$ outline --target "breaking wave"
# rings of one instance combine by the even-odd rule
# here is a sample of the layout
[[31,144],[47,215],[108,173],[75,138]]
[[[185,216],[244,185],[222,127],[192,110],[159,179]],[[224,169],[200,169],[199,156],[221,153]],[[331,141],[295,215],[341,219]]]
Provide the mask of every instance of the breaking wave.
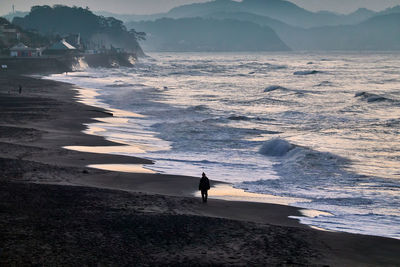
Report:
[[393,101],[392,99],[386,98],[386,97],[371,93],[366,92],[362,91],[364,92],[359,92],[355,94],[355,97],[359,97],[367,101],[368,102],[374,102],[389,101]]
[[269,92],[277,90],[288,90],[287,88],[277,85],[273,85],[268,87],[263,91],[265,92]]
[[277,138],[265,142],[259,150],[259,153],[266,156],[280,157],[285,155],[296,146],[293,145],[285,140]]
[[297,71],[292,74],[296,75],[310,75],[322,73],[322,71],[312,70],[309,70],[305,71]]

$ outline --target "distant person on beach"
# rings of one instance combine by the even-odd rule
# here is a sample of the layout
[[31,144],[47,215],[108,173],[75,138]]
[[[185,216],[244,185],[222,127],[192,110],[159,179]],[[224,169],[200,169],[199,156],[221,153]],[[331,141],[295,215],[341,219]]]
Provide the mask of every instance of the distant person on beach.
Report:
[[209,180],[203,171],[202,176],[201,180],[200,178],[199,189],[201,192],[203,203],[206,203],[207,201],[208,195],[208,191],[210,188],[210,184]]
[[23,93],[22,92],[22,87],[23,86],[19,85],[19,94]]

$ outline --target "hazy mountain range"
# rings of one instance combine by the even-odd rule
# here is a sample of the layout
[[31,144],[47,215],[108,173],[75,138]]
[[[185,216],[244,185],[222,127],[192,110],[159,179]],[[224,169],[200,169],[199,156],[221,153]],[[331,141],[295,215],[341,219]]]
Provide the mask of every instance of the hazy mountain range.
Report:
[[148,15],[125,15],[100,12],[95,12],[106,17],[111,16],[123,20],[128,29],[133,28],[138,31],[143,31],[147,33],[147,40],[141,44],[148,51],[283,51],[290,49],[295,50],[400,50],[400,5],[380,12],[377,12],[362,8],[350,14],[345,15],[325,11],[321,12],[312,12],[304,9],[290,2],[282,0],[244,0],[240,2],[229,0],[215,0],[210,2],[185,5],[171,9],[168,13]]
[[[167,13],[144,16],[124,17],[140,21],[126,22],[127,27],[147,32],[150,41],[142,45],[149,50],[178,51],[182,47],[177,43],[194,43],[198,41],[192,38],[193,31],[198,28],[203,31],[212,30],[213,36],[222,37],[222,31],[220,35],[215,33],[218,28],[208,29],[206,25],[217,24],[218,20],[226,26],[231,22],[231,27],[246,32],[246,37],[238,40],[230,39],[241,51],[249,43],[258,42],[260,32],[258,26],[262,26],[269,35],[271,48],[266,41],[267,35],[263,35],[263,43],[258,46],[249,46],[249,51],[253,51],[257,47],[262,51],[276,50],[276,35],[287,45],[280,50],[286,50],[288,46],[291,50],[400,50],[400,6],[377,12],[365,9],[360,9],[348,15],[337,14],[329,12],[311,12],[299,7],[292,3],[281,0],[246,0],[239,2],[228,0],[217,0],[209,2],[187,5],[175,8]],[[167,32],[172,32],[175,37],[175,48],[170,34],[166,34],[166,21],[172,28]],[[210,46],[202,46],[202,50],[193,45],[192,51],[204,50]],[[192,25],[192,30],[182,24]],[[239,28],[239,21],[244,24]],[[204,20],[198,20],[199,16]],[[207,23],[209,19],[213,23]],[[271,29],[277,34],[271,33]],[[239,36],[243,34],[238,32]],[[185,51],[190,48],[186,47]]]
[[125,22],[148,20],[154,20],[162,18],[180,18],[203,17],[213,13],[223,12],[236,13],[241,12],[264,16],[274,19],[296,26],[305,28],[322,26],[352,24],[359,23],[374,16],[392,13],[400,13],[400,6],[393,7],[380,12],[377,12],[363,8],[361,8],[354,12],[347,15],[334,13],[329,11],[313,12],[304,9],[290,2],[282,0],[244,0],[240,2],[229,0],[215,0],[209,2],[192,4],[180,6],[172,9],[169,12],[149,15],[117,14],[106,12],[96,12],[97,14],[105,16],[113,16]]
[[262,26],[252,22],[229,19],[219,20],[220,19],[198,18],[187,18],[175,19],[165,18],[154,21],[143,21],[130,23],[129,26],[138,29],[147,33],[147,41],[142,44],[144,49],[148,51],[171,51],[176,52],[199,51],[216,51],[220,52],[225,51],[286,51],[290,49],[278,36],[274,30],[267,26]]
[[309,28],[304,28],[296,27],[268,17],[256,15],[249,13],[214,13],[207,16],[209,18],[230,19],[235,18],[236,20],[249,21],[264,26],[268,26],[274,30],[285,44],[294,50],[400,50],[400,13],[392,13],[385,15],[380,15],[374,16],[360,23],[347,25],[328,26],[324,26]]

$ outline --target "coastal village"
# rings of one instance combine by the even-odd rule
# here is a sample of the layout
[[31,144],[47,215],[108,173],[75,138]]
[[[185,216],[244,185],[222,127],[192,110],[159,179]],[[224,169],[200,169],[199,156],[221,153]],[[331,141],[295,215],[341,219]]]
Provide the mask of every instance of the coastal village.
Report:
[[[81,37],[80,33],[62,34],[58,34],[52,38],[47,38],[32,30],[30,31],[24,30],[3,18],[0,18],[0,70],[5,71],[12,71],[11,69],[29,68],[33,70],[38,66],[42,67],[52,61],[54,63],[55,59],[65,67],[60,68],[68,71],[75,63],[73,61],[83,57],[92,61],[95,66],[102,66],[130,64],[127,60],[121,60],[124,62],[118,62],[120,58],[125,58],[126,53],[124,49],[115,47],[111,45],[107,47],[100,39],[96,42],[92,41],[83,41]],[[46,61],[47,59],[47,63],[42,63]]]
[[114,52],[115,53],[120,53],[124,52],[124,49],[111,47],[108,48],[104,45],[100,43],[96,44],[92,42],[84,43],[81,42],[81,38],[79,33],[74,33],[60,37],[58,41],[50,43],[46,46],[42,47],[34,47],[22,40],[23,32],[3,18],[0,18],[0,48],[2,57],[22,57],[26,58],[33,57],[38,57],[54,55],[79,54],[98,54]]
[[128,52],[123,48],[118,48],[113,45],[110,37],[105,34],[99,34],[92,38],[90,37],[82,38],[81,33],[72,31],[64,32],[55,32],[44,34],[34,29],[20,27],[4,18],[0,17],[0,72],[12,73],[15,72],[23,72],[29,74],[33,74],[38,71],[43,72],[51,71],[68,72],[81,67],[82,59],[87,66],[96,67],[107,67],[130,66],[136,60],[136,56],[133,52]]

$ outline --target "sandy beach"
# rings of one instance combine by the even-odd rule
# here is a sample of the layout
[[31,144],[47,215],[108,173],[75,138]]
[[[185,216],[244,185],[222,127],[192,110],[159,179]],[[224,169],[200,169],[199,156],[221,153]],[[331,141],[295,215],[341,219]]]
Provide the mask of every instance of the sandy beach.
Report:
[[[0,75],[0,266],[38,265],[43,266],[73,266],[205,265],[272,266],[400,266],[400,241],[388,238],[314,230],[288,217],[302,215],[297,208],[283,205],[210,199],[206,205],[194,196],[200,178],[149,173],[132,173],[107,171],[86,167],[94,164],[151,164],[150,160],[117,155],[81,152],[64,149],[63,146],[112,146],[119,145],[100,137],[83,133],[86,123],[94,122],[94,118],[106,118],[112,116],[109,111],[77,103],[77,93],[73,85],[15,75]],[[22,85],[22,94],[18,93],[18,85]]]

